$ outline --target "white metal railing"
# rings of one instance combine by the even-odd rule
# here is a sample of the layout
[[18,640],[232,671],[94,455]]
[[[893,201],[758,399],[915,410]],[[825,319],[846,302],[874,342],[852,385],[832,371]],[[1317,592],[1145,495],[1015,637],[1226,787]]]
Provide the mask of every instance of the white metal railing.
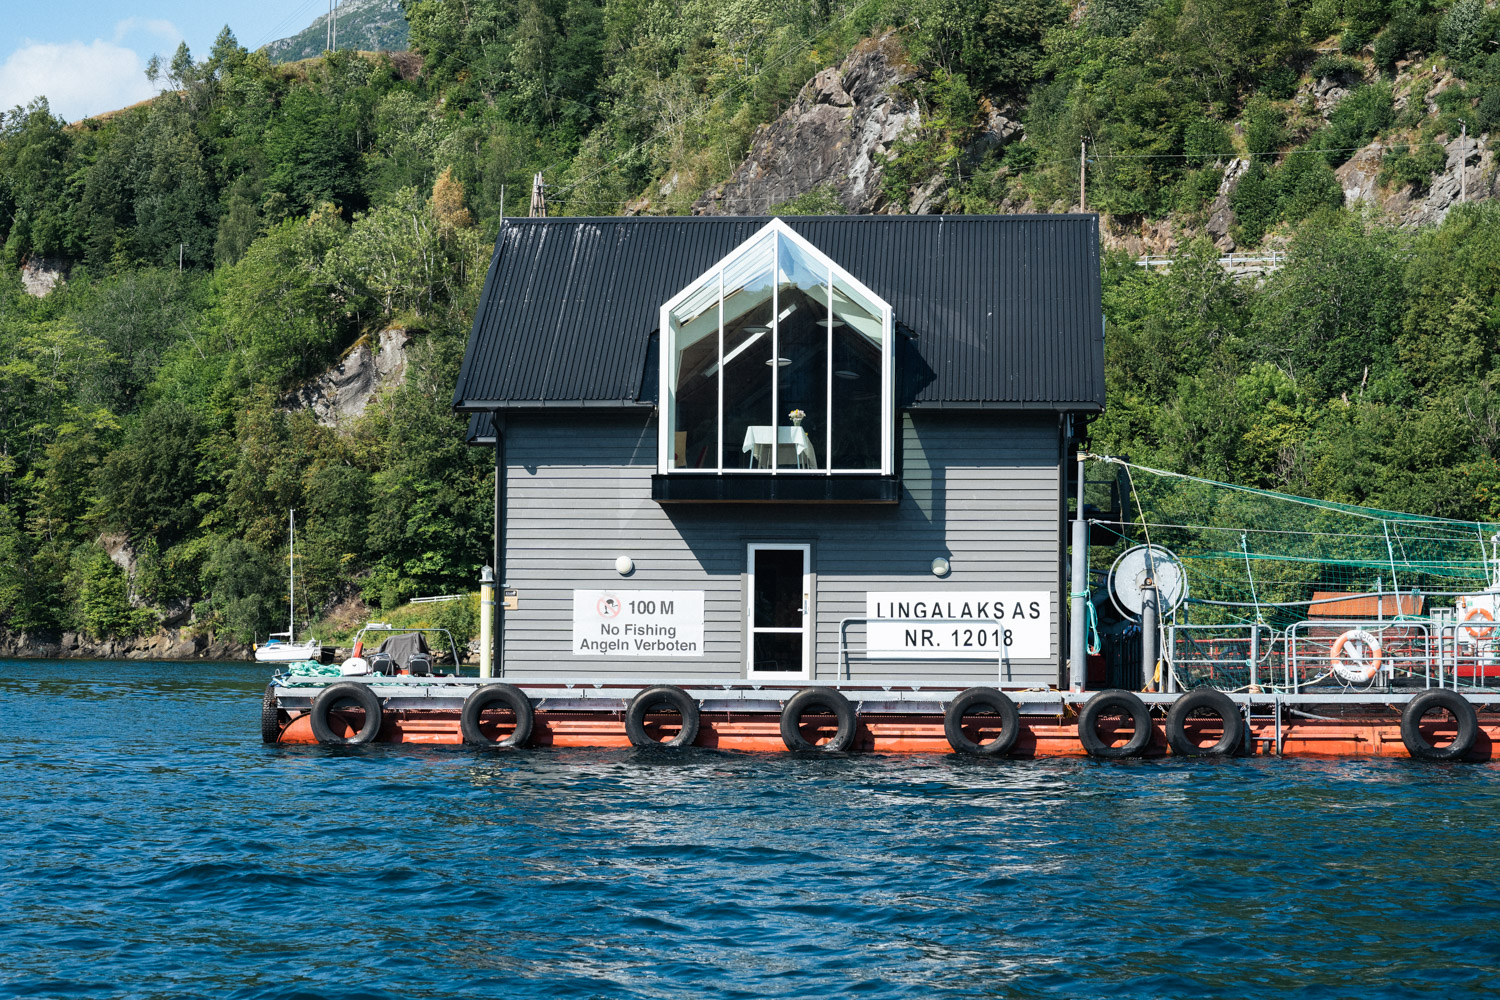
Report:
[[1425,621],[1394,619],[1389,620],[1345,619],[1304,621],[1292,625],[1287,631],[1288,652],[1283,673],[1285,686],[1295,694],[1302,687],[1329,680],[1347,687],[1365,688],[1404,679],[1421,678],[1426,686],[1432,686],[1434,662],[1431,646],[1429,624]]
[[[1218,262],[1226,271],[1245,273],[1262,273],[1278,269],[1285,265],[1288,259],[1286,253],[1279,251],[1270,251],[1265,253],[1247,254],[1239,254],[1233,253],[1222,255]],[[1151,270],[1169,270],[1175,258],[1159,255],[1145,255],[1135,261],[1136,266]]]

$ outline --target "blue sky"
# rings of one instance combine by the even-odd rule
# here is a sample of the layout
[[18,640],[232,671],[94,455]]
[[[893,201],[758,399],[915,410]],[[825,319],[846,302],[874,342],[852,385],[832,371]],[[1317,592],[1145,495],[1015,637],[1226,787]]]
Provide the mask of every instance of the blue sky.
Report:
[[274,39],[296,33],[327,11],[328,0],[222,0],[213,4],[148,0],[44,0],[40,3],[0,0],[0,111],[46,95],[54,113],[70,120],[122,107],[153,96],[144,74],[146,62],[154,52],[168,60],[180,42],[186,40],[196,59],[205,57],[220,29],[227,23],[242,45],[252,49]]

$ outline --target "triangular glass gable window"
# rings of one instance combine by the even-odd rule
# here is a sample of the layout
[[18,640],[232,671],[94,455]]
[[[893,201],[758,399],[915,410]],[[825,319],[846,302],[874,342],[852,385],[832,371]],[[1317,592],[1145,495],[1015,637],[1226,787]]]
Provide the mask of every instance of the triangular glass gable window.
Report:
[[665,402],[659,442],[660,471],[676,473],[836,474],[841,472],[890,473],[892,464],[892,308],[779,219],[771,222],[662,307],[661,385]]

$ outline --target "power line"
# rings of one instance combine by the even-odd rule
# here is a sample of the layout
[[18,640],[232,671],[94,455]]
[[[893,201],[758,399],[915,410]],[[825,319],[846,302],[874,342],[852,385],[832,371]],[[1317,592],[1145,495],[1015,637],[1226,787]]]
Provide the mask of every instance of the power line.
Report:
[[269,42],[278,39],[282,30],[290,23],[296,23],[305,13],[318,4],[321,0],[302,0],[292,11],[273,26],[254,47],[259,49]]

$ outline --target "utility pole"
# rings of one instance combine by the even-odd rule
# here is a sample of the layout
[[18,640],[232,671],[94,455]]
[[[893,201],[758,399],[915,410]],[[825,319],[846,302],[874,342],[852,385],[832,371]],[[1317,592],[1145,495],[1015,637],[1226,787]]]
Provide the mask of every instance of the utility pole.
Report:
[[542,172],[538,171],[534,176],[532,190],[530,210],[530,218],[547,218],[547,209],[544,188],[545,187]]
[[328,14],[325,20],[325,51],[331,51],[333,43],[332,33],[333,13],[333,0],[329,0]]
[[184,254],[185,244],[179,242],[179,272],[183,272],[184,260]]
[[1080,212],[1086,212],[1086,139],[1080,140]]
[[337,37],[337,12],[339,4],[339,0],[332,0],[332,50],[336,53],[338,44]]

